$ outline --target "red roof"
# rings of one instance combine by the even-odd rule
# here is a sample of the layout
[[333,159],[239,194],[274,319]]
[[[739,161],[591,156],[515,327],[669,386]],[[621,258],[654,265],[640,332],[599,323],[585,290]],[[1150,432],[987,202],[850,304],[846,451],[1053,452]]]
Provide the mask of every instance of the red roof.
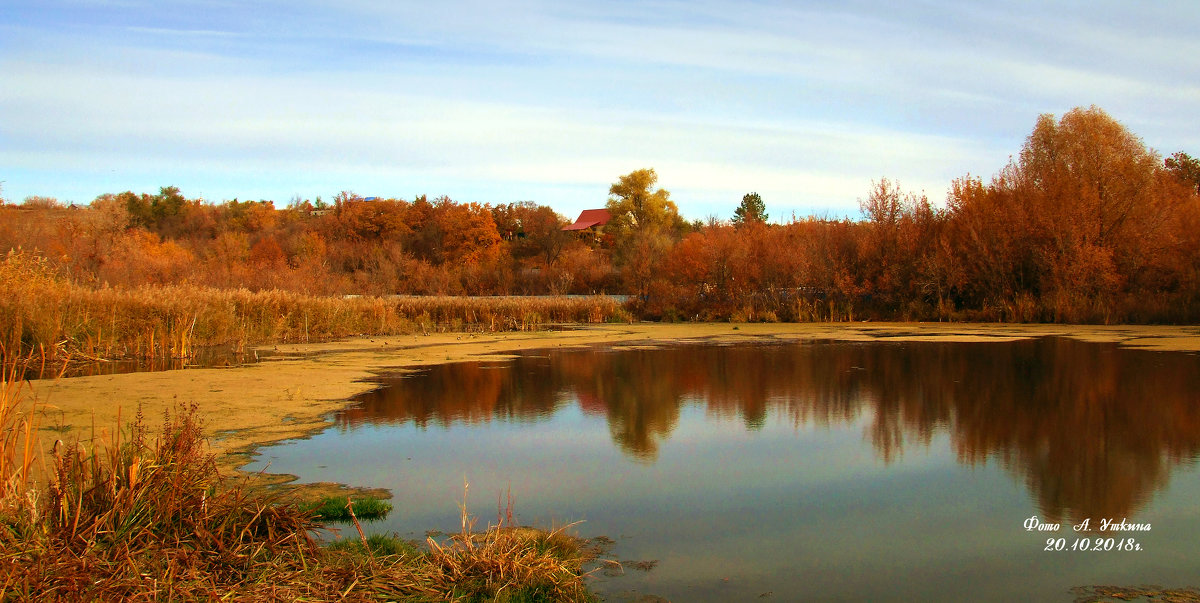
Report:
[[573,224],[563,227],[563,231],[573,231],[584,230],[596,226],[603,226],[612,218],[607,209],[590,209],[588,210],[583,210],[577,219]]

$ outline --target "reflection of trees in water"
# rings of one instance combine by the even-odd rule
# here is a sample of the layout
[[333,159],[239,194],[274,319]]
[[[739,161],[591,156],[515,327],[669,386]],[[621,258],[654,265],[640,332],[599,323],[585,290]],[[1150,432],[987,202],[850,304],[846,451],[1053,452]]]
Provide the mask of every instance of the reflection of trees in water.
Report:
[[554,366],[561,371],[572,390],[582,403],[586,400],[587,410],[607,417],[610,434],[621,449],[637,460],[651,462],[656,458],[660,441],[667,439],[677,423],[685,390],[673,379],[644,371],[655,364],[653,359],[660,350],[630,350],[625,352],[589,354],[566,354],[553,356]]
[[[518,420],[531,420],[551,414],[560,404],[556,396],[562,389],[561,380],[551,380],[546,359],[522,357],[517,370],[511,370],[508,364],[486,363],[460,363],[441,365],[418,371],[403,377],[384,379],[380,388],[354,397],[356,405],[337,414],[336,420],[340,426],[347,427],[362,423],[403,423],[411,421],[423,428],[431,424],[448,426],[456,422],[479,423],[498,418]],[[529,378],[534,372],[538,378]]]
[[1109,345],[1089,345],[1064,338],[1004,346],[1006,357],[994,359],[984,388],[969,388],[955,395],[955,446],[961,460],[975,463],[991,455],[999,458],[1010,471],[1022,477],[1046,515],[1052,518],[1121,518],[1143,505],[1155,491],[1166,485],[1171,467],[1196,456],[1200,449],[1200,387],[1196,358],[1187,355],[1128,351]]
[[769,414],[794,425],[844,425],[868,415],[867,436],[885,463],[897,459],[907,445],[927,445],[938,430],[947,430],[960,462],[975,464],[994,458],[1026,482],[1047,519],[1120,518],[1134,511],[1167,482],[1171,467],[1200,453],[1200,383],[1195,356],[1144,352],[1053,338],[1002,344],[893,343],[742,346],[688,346],[618,351],[550,351],[550,357],[522,356],[508,365],[465,363],[438,366],[358,398],[361,405],[339,414],[340,423],[412,421],[421,426],[506,419],[532,420],[549,415],[564,403],[578,403],[585,413],[606,416],[614,442],[632,458],[651,463],[673,431],[685,403],[704,404],[709,415],[740,418],[748,429],[762,429]]

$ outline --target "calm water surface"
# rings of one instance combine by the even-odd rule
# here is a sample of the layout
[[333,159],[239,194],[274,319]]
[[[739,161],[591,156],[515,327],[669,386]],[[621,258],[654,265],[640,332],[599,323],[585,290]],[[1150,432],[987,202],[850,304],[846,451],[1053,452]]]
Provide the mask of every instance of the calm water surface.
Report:
[[[526,353],[509,362],[472,362],[443,365],[387,380],[336,417],[336,426],[319,435],[267,448],[250,468],[297,474],[304,481],[336,481],[393,490],[395,511],[371,529],[420,538],[426,529],[456,530],[464,478],[470,482],[468,505],[484,524],[495,517],[498,496],[511,489],[520,522],[547,526],[582,520],[576,533],[615,539],[614,555],[621,560],[658,560],[654,570],[595,579],[594,589],[619,602],[650,593],[676,601],[783,600],[1073,600],[1072,587],[1098,584],[1200,586],[1200,470],[1200,357],[1046,338],[1009,343],[805,343],[725,346],[692,344],[652,349],[589,348]],[[1113,538],[1117,547],[1131,537],[1141,550],[1073,551],[1078,538]],[[1151,525],[1151,531],[1100,532],[1101,520]],[[1027,531],[1023,524],[1035,515],[1040,523],[1060,523],[1059,531]],[[1071,530],[1087,518],[1092,532]]]

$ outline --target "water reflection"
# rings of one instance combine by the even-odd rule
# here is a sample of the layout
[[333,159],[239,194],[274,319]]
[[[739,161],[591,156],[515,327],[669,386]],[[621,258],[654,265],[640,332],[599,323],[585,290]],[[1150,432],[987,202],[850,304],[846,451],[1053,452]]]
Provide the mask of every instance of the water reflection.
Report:
[[388,379],[381,388],[360,397],[358,405],[337,415],[342,427],[368,423],[413,423],[422,427],[494,421],[536,421],[571,403],[586,413],[605,417],[613,442],[630,458],[653,464],[661,443],[670,438],[685,405],[700,405],[711,415],[738,418],[749,431],[761,429],[769,412],[797,426],[842,426],[863,418],[867,426],[865,435],[882,461],[892,463],[910,446],[927,446],[936,433],[947,432],[959,461],[968,465],[995,459],[1027,486],[1046,519],[1066,521],[1130,516],[1167,483],[1172,467],[1197,458],[1200,445],[1200,360],[1190,355],[1137,351],[1057,337],[1009,343],[837,343],[749,346],[696,345],[620,351],[597,349],[542,352],[521,356],[510,363],[461,363],[433,367],[402,378]]

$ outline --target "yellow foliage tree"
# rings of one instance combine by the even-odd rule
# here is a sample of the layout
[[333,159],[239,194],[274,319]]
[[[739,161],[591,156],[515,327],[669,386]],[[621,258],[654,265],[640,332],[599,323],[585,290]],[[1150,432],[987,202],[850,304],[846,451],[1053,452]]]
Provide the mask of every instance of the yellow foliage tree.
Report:
[[612,218],[607,227],[609,231],[619,238],[639,231],[671,229],[676,229],[682,222],[676,205],[670,198],[670,193],[662,187],[652,191],[657,182],[658,176],[653,168],[638,169],[621,177],[610,188],[608,201],[606,206]]

